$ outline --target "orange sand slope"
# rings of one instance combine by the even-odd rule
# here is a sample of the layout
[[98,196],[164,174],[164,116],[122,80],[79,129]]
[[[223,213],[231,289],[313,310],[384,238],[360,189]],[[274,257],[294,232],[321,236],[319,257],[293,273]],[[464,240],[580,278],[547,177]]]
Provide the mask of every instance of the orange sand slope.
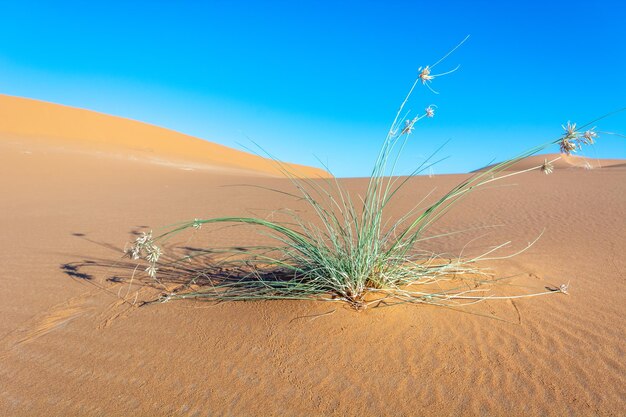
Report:
[[[281,174],[275,162],[252,154],[236,150],[167,129],[119,117],[112,116],[92,111],[29,99],[0,95],[0,136],[1,140],[37,141],[41,145],[60,147],[77,152],[95,152],[101,155],[129,158],[167,165],[175,165],[189,169],[220,169],[224,172],[232,172],[249,174],[253,173],[276,176]],[[320,169],[293,164],[284,164],[290,171],[300,176],[309,177],[328,177],[328,173]]]

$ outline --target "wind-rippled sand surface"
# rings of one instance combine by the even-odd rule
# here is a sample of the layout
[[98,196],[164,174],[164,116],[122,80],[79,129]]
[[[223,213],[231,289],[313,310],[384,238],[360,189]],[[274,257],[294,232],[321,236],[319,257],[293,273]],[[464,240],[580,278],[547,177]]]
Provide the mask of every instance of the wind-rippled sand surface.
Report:
[[[383,307],[358,313],[333,302],[256,302],[215,304],[185,301],[134,307],[119,298],[148,297],[151,289],[128,286],[118,280],[132,275],[132,266],[120,257],[123,246],[139,231],[197,217],[246,214],[268,215],[275,209],[287,206],[305,210],[287,197],[255,188],[224,185],[251,184],[290,189],[286,180],[237,175],[225,170],[183,170],[178,167],[62,150],[49,141],[0,137],[0,215],[2,219],[0,258],[0,416],[114,416],[118,415],[245,416],[290,415],[382,416],[444,415],[621,416],[626,412],[626,256],[626,169],[614,160],[593,171],[562,166],[549,176],[532,171],[506,183],[517,185],[480,191],[464,200],[437,225],[437,231],[501,224],[465,249],[473,252],[513,239],[512,251],[520,249],[546,229],[538,244],[515,258],[489,263],[500,276],[518,275],[507,280],[509,290],[527,291],[570,282],[570,293],[514,301],[489,301],[465,312],[425,306]],[[415,178],[392,211],[399,215],[434,188],[441,194],[464,175]],[[192,246],[252,243],[260,240],[251,229],[241,227],[201,232],[185,243]],[[433,242],[432,250],[458,254],[469,241],[486,231]],[[364,180],[344,180],[351,190],[363,189]]]

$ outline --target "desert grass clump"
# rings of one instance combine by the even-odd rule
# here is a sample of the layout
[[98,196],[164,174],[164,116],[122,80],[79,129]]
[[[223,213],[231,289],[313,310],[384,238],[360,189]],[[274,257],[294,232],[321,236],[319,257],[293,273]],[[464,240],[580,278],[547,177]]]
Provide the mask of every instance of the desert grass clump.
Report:
[[[399,108],[377,156],[364,194],[356,197],[346,191],[338,180],[301,178],[289,171],[285,165],[274,160],[298,192],[291,196],[305,201],[311,212],[313,221],[288,210],[284,210],[285,222],[255,217],[223,217],[193,220],[176,225],[155,236],[148,234],[141,235],[126,253],[134,259],[143,258],[147,263],[146,273],[160,283],[158,271],[184,271],[186,284],[165,292],[162,300],[197,298],[219,301],[240,300],[307,299],[345,302],[359,310],[374,305],[401,303],[418,303],[449,306],[462,306],[490,299],[506,299],[568,292],[568,286],[564,285],[532,293],[504,294],[493,292],[488,284],[499,281],[489,271],[477,266],[480,261],[500,259],[516,255],[496,256],[496,252],[509,243],[499,245],[478,256],[450,258],[426,251],[423,246],[428,240],[461,232],[455,231],[437,235],[427,233],[433,224],[452,208],[459,200],[475,190],[508,177],[532,170],[540,170],[547,174],[552,173],[554,160],[523,171],[509,172],[519,161],[556,144],[567,155],[598,137],[593,128],[583,133],[572,123],[568,122],[561,136],[510,159],[476,173],[430,203],[423,203],[433,196],[427,196],[400,218],[390,219],[386,215],[389,206],[409,180],[437,163],[436,152],[416,167],[407,177],[395,176],[398,160],[417,123],[435,116],[435,105],[430,105],[421,113],[413,115],[403,113],[409,99],[420,84],[435,92],[431,85],[438,77],[456,71],[459,67],[436,74],[431,74],[451,53],[435,63],[421,68],[407,95]],[[176,234],[218,224],[243,225],[256,228],[273,242],[269,245],[231,248],[212,248],[162,260],[160,247]]]

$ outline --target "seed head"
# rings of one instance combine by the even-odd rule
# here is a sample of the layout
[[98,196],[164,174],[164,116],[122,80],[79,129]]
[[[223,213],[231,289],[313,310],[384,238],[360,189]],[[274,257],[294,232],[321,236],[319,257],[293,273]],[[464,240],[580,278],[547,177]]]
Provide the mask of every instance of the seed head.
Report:
[[569,295],[569,291],[568,293],[569,287],[569,282],[566,284],[561,284],[559,288],[559,291],[564,294]]
[[552,173],[554,169],[552,162],[551,162],[546,159],[544,159],[544,162],[541,167],[541,170],[544,174],[548,175]]
[[432,118],[434,117],[435,113],[435,111],[432,105],[430,106],[429,106],[425,109],[425,113],[427,117]]
[[560,147],[561,154],[562,153],[569,155],[573,152],[576,152],[578,145],[574,142],[568,139],[564,138],[563,137],[559,143]]
[[586,144],[593,144],[598,136],[598,134],[594,131],[595,127],[584,132],[582,136],[583,136],[582,141]]
[[134,244],[129,247],[125,247],[124,252],[124,256],[128,257],[132,259],[136,260],[140,258],[140,252],[138,247]]
[[136,238],[135,242],[128,248],[124,250],[125,254],[131,258],[136,260],[141,258],[143,253],[147,247],[154,245],[152,238],[152,231],[148,232],[149,233],[142,232],[140,236]]
[[421,80],[422,84],[427,86],[433,93],[437,94],[439,93],[431,88],[430,82],[436,78],[440,76],[446,75],[455,72],[459,68],[458,66],[452,70],[441,73],[435,74],[431,73],[432,68],[429,66],[423,67],[418,68],[419,73],[418,75],[418,79]]
[[419,117],[416,117],[411,120],[406,120],[405,122],[405,126],[402,131],[401,134],[411,134],[414,129],[414,124],[417,122],[418,118]]
[[425,84],[430,81],[434,79],[434,76],[430,75],[431,73],[429,66],[427,66],[422,69],[420,67],[421,71],[419,77],[423,84]]
[[568,121],[567,124],[562,126],[565,131],[562,138],[558,142],[560,146],[561,152],[570,155],[571,152],[575,152],[577,149],[581,149],[583,144],[588,145],[593,144],[598,135],[595,131],[595,127],[585,131],[582,135],[576,127],[576,123],[572,123]]
[[564,136],[565,139],[574,140],[579,138],[580,134],[576,128],[576,123],[571,123],[569,120],[566,125],[562,125],[562,127],[565,131]]
[[152,231],[151,231],[147,233],[142,231],[140,236],[136,238],[136,244],[138,244],[142,245],[146,243],[152,239]]
[[202,222],[198,219],[196,218],[193,223],[192,226],[194,229],[199,230],[202,226]]
[[162,253],[161,248],[155,245],[156,244],[152,244],[146,247],[147,256],[146,254],[146,260],[151,263],[155,264],[158,260],[160,257]]
[[559,143],[561,153],[569,155],[573,152],[580,148],[580,134],[576,127],[576,123],[571,123],[569,120],[566,125],[561,125],[565,132]]
[[150,264],[145,270],[150,278],[155,278],[157,273],[158,269],[154,264]]

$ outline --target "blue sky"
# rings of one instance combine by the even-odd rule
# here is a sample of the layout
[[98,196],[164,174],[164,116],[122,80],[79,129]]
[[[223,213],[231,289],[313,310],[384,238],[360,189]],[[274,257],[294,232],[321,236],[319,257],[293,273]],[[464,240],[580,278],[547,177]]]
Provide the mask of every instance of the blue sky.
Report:
[[[396,110],[421,66],[433,63],[469,33],[470,40],[438,68],[443,70],[462,65],[458,72],[434,81],[439,96],[421,87],[408,107],[416,111],[436,103],[437,116],[417,126],[399,169],[405,173],[445,141],[451,140],[441,155],[451,157],[434,168],[434,173],[467,172],[495,159],[500,160],[560,135],[560,125],[568,120],[584,122],[626,105],[626,7],[622,1],[425,2],[405,1],[278,1],[258,2],[228,1],[138,1],[40,2],[4,0],[0,4],[0,93],[28,97],[95,110],[147,122],[241,149],[254,141],[283,160],[319,166],[318,157],[338,176],[366,176]],[[626,158],[626,139],[605,136],[583,153],[589,157]],[[600,128],[626,133],[626,112],[601,122]]]

